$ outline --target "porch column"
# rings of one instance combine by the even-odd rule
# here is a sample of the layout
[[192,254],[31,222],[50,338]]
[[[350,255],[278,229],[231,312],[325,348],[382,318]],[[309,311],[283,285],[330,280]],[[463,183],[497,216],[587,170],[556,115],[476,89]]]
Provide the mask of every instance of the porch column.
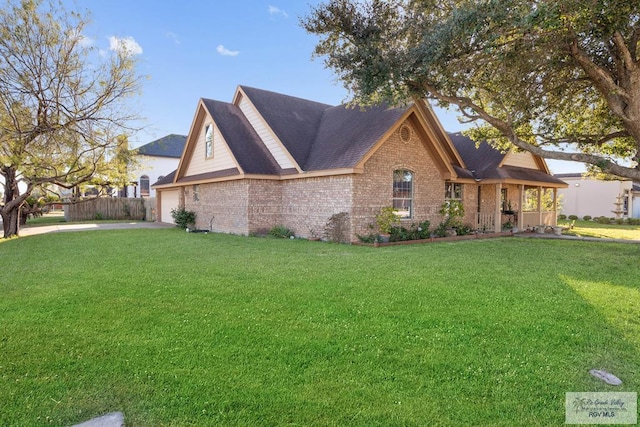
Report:
[[518,213],[518,219],[517,221],[520,232],[524,230],[524,214],[523,210],[524,202],[524,194],[525,188],[524,184],[520,184],[519,187],[519,192]]
[[553,207],[553,215],[552,224],[553,226],[557,226],[558,207],[557,192],[557,188],[553,188],[553,196],[554,200]]
[[542,187],[538,187],[537,197],[538,215],[539,219],[538,221],[538,225],[540,225],[544,224],[543,220],[542,203]]
[[502,227],[501,220],[502,222],[501,204],[501,197],[502,183],[498,183],[496,186],[495,200],[494,207],[494,232],[502,232]]

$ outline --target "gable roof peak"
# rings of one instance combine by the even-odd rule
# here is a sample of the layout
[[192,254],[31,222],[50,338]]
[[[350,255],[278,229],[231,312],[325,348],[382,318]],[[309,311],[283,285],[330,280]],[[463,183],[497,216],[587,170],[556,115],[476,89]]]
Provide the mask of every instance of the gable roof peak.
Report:
[[320,108],[328,108],[333,107],[333,105],[307,99],[291,95],[284,94],[277,92],[267,90],[243,85],[239,85],[238,89],[245,93],[252,101],[255,97],[270,99],[277,98],[288,99],[292,102],[298,102],[309,105],[314,105]]

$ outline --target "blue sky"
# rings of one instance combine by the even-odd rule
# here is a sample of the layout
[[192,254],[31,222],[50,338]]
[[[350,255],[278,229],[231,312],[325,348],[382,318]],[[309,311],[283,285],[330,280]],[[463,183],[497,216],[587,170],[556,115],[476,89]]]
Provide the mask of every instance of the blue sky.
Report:
[[[140,73],[148,77],[144,83],[142,95],[136,102],[136,106],[144,120],[141,124],[145,128],[130,139],[131,146],[136,147],[169,134],[188,134],[198,100],[208,98],[230,102],[238,85],[251,86],[334,105],[347,100],[347,93],[331,70],[325,69],[321,58],[311,58],[317,38],[300,28],[299,19],[309,13],[312,6],[322,3],[318,0],[235,0],[231,1],[215,0],[152,1],[148,0],[69,0],[68,7],[89,12],[91,21],[84,33],[98,49],[108,49],[114,38],[126,41],[138,54]],[[447,132],[462,130],[455,113],[437,110],[437,114]],[[573,164],[548,162],[554,173],[578,170]]]

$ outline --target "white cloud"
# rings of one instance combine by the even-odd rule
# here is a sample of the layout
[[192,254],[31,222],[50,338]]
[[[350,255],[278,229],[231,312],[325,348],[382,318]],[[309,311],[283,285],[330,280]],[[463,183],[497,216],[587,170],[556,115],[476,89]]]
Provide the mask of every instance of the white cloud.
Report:
[[82,47],[90,47],[94,45],[95,41],[92,39],[86,36],[80,35],[78,42]]
[[181,42],[179,38],[176,33],[170,32],[168,32],[164,35],[168,38],[172,40],[177,45],[179,45]]
[[137,43],[133,37],[118,38],[118,37],[113,36],[109,38],[110,46],[110,50],[114,51],[128,55],[139,55],[143,53],[142,47]]
[[237,51],[233,51],[229,50],[222,45],[218,45],[216,49],[216,50],[220,55],[225,56],[236,56],[241,52]]
[[285,18],[289,18],[287,17],[289,16],[287,12],[275,6],[271,5],[269,5],[268,10],[269,10],[269,14],[273,16],[281,16]]

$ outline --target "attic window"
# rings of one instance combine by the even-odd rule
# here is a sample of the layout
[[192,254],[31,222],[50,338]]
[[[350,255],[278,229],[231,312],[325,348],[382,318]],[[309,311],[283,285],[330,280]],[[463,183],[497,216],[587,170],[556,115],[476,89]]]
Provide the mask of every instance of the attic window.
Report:
[[403,125],[400,129],[400,139],[405,143],[406,143],[410,142],[412,134],[412,132],[409,126]]
[[205,129],[205,142],[206,158],[210,158],[213,157],[213,125],[207,125]]

